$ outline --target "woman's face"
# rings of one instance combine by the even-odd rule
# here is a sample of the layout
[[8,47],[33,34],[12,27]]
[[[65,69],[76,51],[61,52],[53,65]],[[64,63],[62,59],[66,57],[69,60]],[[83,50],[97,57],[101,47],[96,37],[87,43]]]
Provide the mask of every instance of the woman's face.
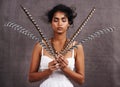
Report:
[[69,22],[67,17],[66,17],[64,12],[61,12],[59,11],[55,13],[52,19],[52,21],[51,25],[55,33],[61,34],[65,32],[67,31],[65,30],[67,30],[69,26]]

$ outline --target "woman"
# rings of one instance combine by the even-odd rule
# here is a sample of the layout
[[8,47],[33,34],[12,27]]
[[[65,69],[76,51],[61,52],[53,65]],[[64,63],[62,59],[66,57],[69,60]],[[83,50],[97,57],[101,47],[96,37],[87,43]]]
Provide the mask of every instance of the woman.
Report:
[[[82,84],[84,81],[84,54],[82,45],[78,45],[78,48],[66,53],[65,55],[60,54],[60,52],[63,48],[64,50],[65,44],[66,44],[68,40],[66,36],[67,31],[69,27],[69,26],[73,24],[73,20],[76,16],[71,8],[61,4],[58,5],[53,8],[53,9],[48,12],[47,17],[48,15],[48,20],[50,23],[54,33],[53,37],[49,40],[52,45],[52,46],[57,53],[56,59],[48,53],[39,43],[36,43],[33,50],[32,58],[29,75],[29,81],[31,82],[38,81],[42,80],[46,78],[46,80],[39,86],[42,87],[73,87],[73,85],[71,81],[71,79],[80,84]],[[75,45],[77,43],[74,41],[71,46]]]

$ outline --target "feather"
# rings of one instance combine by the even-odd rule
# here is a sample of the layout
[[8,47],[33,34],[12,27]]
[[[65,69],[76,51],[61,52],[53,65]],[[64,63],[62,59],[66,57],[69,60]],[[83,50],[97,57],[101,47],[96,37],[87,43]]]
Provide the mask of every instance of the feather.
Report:
[[6,27],[10,27],[10,29],[12,29],[21,33],[34,40],[40,43],[44,49],[50,53],[52,56],[51,50],[50,50],[46,47],[45,43],[44,43],[41,41],[39,41],[41,40],[29,31],[21,26],[12,22],[9,22],[3,25]]
[[79,44],[73,46],[65,51],[63,51],[65,52],[61,54],[65,55],[68,51],[70,51],[74,49],[78,47],[76,46],[84,43],[90,40],[92,40],[96,38],[96,37],[100,37],[101,35],[106,34],[110,32],[112,32],[117,28],[113,27],[107,27],[109,28],[105,28],[97,31],[89,35],[84,39],[82,39],[79,43]]
[[77,30],[70,39],[64,49],[61,53],[65,53],[63,52],[66,51],[74,40],[76,38],[79,33],[83,28],[88,21],[91,17],[95,10],[95,8],[93,8],[88,15],[86,19],[85,19]]
[[35,20],[34,21],[32,16],[25,7],[21,6],[22,9],[25,13],[29,19],[33,24],[38,31],[42,39],[46,44],[49,50],[50,52],[51,50],[51,53],[54,57],[55,55],[55,54],[52,47],[49,42],[47,38],[46,39],[43,33],[42,33],[39,27],[39,24],[38,26]]

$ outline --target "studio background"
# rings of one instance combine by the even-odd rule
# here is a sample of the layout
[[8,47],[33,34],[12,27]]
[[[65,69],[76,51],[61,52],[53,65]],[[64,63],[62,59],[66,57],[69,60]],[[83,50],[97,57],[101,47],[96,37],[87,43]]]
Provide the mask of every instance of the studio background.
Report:
[[27,29],[39,37],[39,33],[38,32],[34,27],[33,25],[26,16],[24,12],[20,9],[20,4],[26,7],[30,12],[39,25],[42,31],[46,36],[47,37],[51,37],[52,35],[50,24],[48,23],[47,22],[45,14],[47,11],[56,5],[61,3],[67,5],[67,6],[76,7],[77,16],[74,21],[74,26],[69,29],[68,33],[68,37],[70,37],[75,31],[86,17],[92,8],[95,6],[96,10],[92,17],[88,22],[80,33],[76,40],[80,41],[83,37],[84,38],[91,33],[103,28],[108,27],[114,26],[118,29],[115,32],[104,35],[91,41],[89,41],[83,44],[84,48],[85,58],[85,83],[81,86],[76,85],[76,87],[120,87],[120,52],[120,46],[119,48],[120,40],[119,36],[120,34],[120,0],[0,0],[0,87],[39,87],[40,81],[39,82],[29,83],[28,79],[28,75],[30,64],[32,52],[33,47],[36,42],[16,31],[7,27],[4,27],[4,24],[8,22],[13,22],[23,26],[23,27]]

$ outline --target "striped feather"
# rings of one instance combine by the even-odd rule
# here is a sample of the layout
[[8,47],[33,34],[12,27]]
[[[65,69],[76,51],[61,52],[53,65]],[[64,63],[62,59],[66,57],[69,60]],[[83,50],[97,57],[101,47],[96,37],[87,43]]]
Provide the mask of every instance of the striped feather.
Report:
[[82,39],[79,43],[79,44],[73,46],[65,51],[63,51],[65,52],[61,54],[65,55],[68,51],[74,50],[73,49],[77,48],[77,45],[83,44],[88,41],[91,40],[95,39],[96,37],[100,37],[102,35],[106,34],[110,32],[112,32],[117,28],[113,27],[107,27],[109,28],[102,29],[95,32],[90,35],[89,35],[84,39]]
[[41,41],[39,41],[41,40],[29,31],[21,26],[12,22],[7,22],[9,23],[4,24],[4,26],[9,27],[11,28],[9,29],[12,29],[21,33],[34,40],[39,42],[46,51],[48,51],[52,56],[51,50],[48,49],[46,45],[46,44]]
[[34,20],[32,16],[25,7],[21,6],[22,9],[25,13],[29,19],[33,24],[38,31],[42,39],[46,44],[48,48],[51,52],[52,55],[55,56],[55,54],[51,45],[48,40],[45,36],[41,31],[39,27],[39,24],[38,26],[35,20]]
[[83,28],[91,17],[95,10],[95,8],[93,8],[88,15],[86,19],[85,19],[77,30],[73,35],[69,41],[65,48],[61,53],[63,52],[63,54],[65,50],[66,51],[74,40],[78,35],[79,33]]

